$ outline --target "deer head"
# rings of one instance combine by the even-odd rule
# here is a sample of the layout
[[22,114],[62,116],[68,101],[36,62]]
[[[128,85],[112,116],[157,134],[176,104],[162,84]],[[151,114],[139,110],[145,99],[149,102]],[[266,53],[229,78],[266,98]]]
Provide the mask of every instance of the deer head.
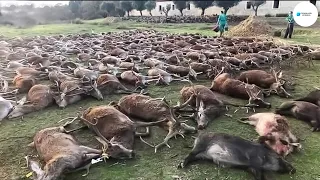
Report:
[[257,86],[252,84],[252,85],[245,83],[245,89],[248,94],[249,98],[249,105],[257,105],[262,108],[268,107],[266,108],[271,108],[271,104],[265,101],[264,100],[263,94],[261,89]]
[[286,82],[284,81],[281,82],[282,76],[283,75],[282,71],[278,71],[277,74],[273,68],[272,70],[272,74],[275,79],[276,82],[272,84],[270,88],[270,92],[274,91],[277,94],[281,97],[285,97],[288,98],[292,96],[283,88],[283,84]]

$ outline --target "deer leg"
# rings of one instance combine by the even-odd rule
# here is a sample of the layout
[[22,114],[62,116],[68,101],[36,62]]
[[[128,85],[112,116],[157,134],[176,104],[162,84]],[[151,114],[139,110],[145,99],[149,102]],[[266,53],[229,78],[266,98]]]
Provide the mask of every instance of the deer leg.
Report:
[[96,149],[85,146],[79,145],[81,146],[79,146],[82,151],[85,151],[83,152],[87,155],[88,154],[99,154],[99,155],[103,152],[100,150]]

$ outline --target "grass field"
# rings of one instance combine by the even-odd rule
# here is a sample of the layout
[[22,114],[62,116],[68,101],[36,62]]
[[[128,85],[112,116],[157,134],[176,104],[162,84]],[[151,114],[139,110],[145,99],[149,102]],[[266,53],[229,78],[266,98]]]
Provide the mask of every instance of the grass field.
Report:
[[[120,161],[110,160],[105,164],[103,163],[92,166],[89,176],[82,177],[83,171],[67,175],[66,179],[71,180],[83,179],[92,180],[100,179],[98,180],[149,179],[173,179],[177,178],[186,179],[239,180],[252,179],[251,175],[241,170],[227,169],[221,169],[211,163],[197,163],[193,164],[184,170],[178,170],[177,165],[188,153],[193,142],[192,136],[187,136],[185,140],[180,137],[170,140],[171,150],[163,146],[156,155],[153,149],[141,143],[139,139],[136,140],[135,148],[139,157],[132,160]],[[4,120],[1,124],[2,130],[0,136],[0,179],[19,179],[29,172],[25,167],[24,155],[37,153],[33,150],[25,146],[31,142],[34,134],[39,130],[47,127],[61,125],[57,123],[60,119],[74,115],[85,108],[96,105],[107,104],[111,101],[117,101],[121,96],[113,95],[105,98],[105,101],[97,101],[90,99],[85,100],[77,104],[69,106],[65,109],[59,109],[56,107],[51,107],[39,112],[33,113],[25,116],[21,119]],[[76,33],[91,32],[92,28],[95,32],[118,31],[136,28],[151,28],[168,31],[174,33],[199,33],[207,35],[212,35],[211,24],[182,24],[174,25],[172,24],[162,25],[130,23],[112,23],[108,25],[99,24],[100,21],[89,21],[84,24],[61,24],[36,26],[28,29],[17,29],[9,27],[0,27],[0,31],[2,35],[10,37]],[[272,174],[268,175],[273,179],[290,180],[315,180],[320,179],[319,166],[320,168],[319,144],[320,134],[311,132],[309,127],[305,124],[289,117],[289,122],[295,134],[302,139],[303,151],[289,156],[288,159],[297,168],[297,173],[293,175],[282,175]],[[238,117],[249,116],[243,111],[238,111],[235,115],[231,109],[230,114],[233,114],[233,118],[225,117],[221,117],[211,122],[206,131],[223,132],[239,136],[253,140],[258,137],[252,127],[236,122]],[[320,60],[311,68],[301,68],[289,69],[286,74],[292,75],[296,84],[295,91],[291,93],[296,97],[302,96],[320,84]],[[186,84],[180,83],[178,84],[173,84],[165,88],[152,86],[147,88],[152,97],[161,97],[165,96],[175,104],[178,100],[180,89]],[[312,44],[316,44],[320,45],[320,33],[316,30],[302,30],[297,32],[296,36],[291,40],[296,43],[298,42],[309,43],[306,39],[310,39]],[[92,134],[87,130],[82,130],[73,134],[81,143],[95,147],[97,143],[92,142]],[[146,138],[150,143],[159,143],[167,133],[158,128],[153,128],[151,138]],[[274,108],[287,100],[276,97],[272,97],[267,99],[272,104]],[[210,87],[210,82],[206,80],[202,80],[194,84],[203,84]],[[244,101],[228,98],[228,101],[247,103]],[[192,121],[187,123],[195,125]],[[267,110],[259,110],[262,112]]]

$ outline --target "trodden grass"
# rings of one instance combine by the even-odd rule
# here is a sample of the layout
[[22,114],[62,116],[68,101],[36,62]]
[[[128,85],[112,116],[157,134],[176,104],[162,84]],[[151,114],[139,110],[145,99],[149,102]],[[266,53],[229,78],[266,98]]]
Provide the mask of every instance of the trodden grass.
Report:
[[[135,148],[138,155],[135,159],[123,161],[113,160],[108,160],[107,163],[101,163],[93,166],[88,176],[83,177],[84,171],[73,173],[65,178],[69,180],[84,179],[90,180],[125,179],[173,179],[179,177],[184,180],[189,179],[236,180],[252,179],[251,175],[241,170],[219,168],[215,165],[209,162],[195,163],[183,170],[178,170],[177,166],[190,151],[193,141],[192,135],[187,135],[185,140],[180,137],[168,141],[172,148],[163,147],[155,154],[153,149],[141,143],[139,139],[136,139]],[[50,107],[40,112],[36,112],[25,116],[21,119],[4,120],[1,125],[0,144],[0,179],[19,179],[30,171],[26,167],[24,156],[30,154],[37,154],[34,150],[27,147],[28,143],[32,142],[32,138],[35,133],[41,129],[48,127],[60,125],[65,122],[57,123],[60,119],[71,116],[75,116],[77,112],[94,105],[105,105],[112,101],[116,101],[122,96],[116,95],[107,96],[104,101],[97,101],[92,99],[88,99],[74,105],[71,105],[64,109],[60,109],[56,107]],[[320,178],[319,167],[320,167],[319,144],[320,134],[311,132],[309,127],[304,123],[289,117],[289,122],[295,134],[302,139],[303,151],[289,156],[288,159],[297,168],[297,173],[293,175],[286,175],[270,174],[272,179],[293,180],[311,180]],[[63,33],[63,34],[83,32],[90,32],[93,27],[95,32],[110,31],[118,31],[122,28],[115,28],[123,24],[118,23],[117,26],[104,26],[88,24],[78,24],[46,25],[38,26],[28,29],[14,29],[7,27],[0,27],[0,31],[6,36],[29,36],[55,34]],[[218,132],[222,132],[240,136],[247,139],[254,140],[258,137],[253,128],[247,125],[238,123],[236,119],[244,116],[248,116],[242,109],[233,115],[234,108],[231,108],[230,113],[234,118],[224,117],[218,118],[211,122],[206,131]],[[297,85],[292,93],[294,97],[300,97],[312,90],[314,86],[319,86],[320,82],[320,62],[315,62],[315,67],[309,68],[299,68],[289,69],[288,74],[293,75],[294,80]],[[189,84],[177,83],[173,83],[172,85],[165,87],[150,86],[148,89],[152,97],[162,97],[164,96],[174,104],[179,100],[179,92],[182,87]],[[171,32],[179,33],[184,32],[192,32],[196,31],[202,34],[211,33],[211,31],[197,29],[196,28],[210,26],[205,24],[193,25],[183,24],[174,26],[166,25],[166,31],[171,27]],[[88,130],[81,130],[73,134],[81,143],[94,147],[98,145],[93,139],[92,133]],[[152,128],[152,134],[150,138],[145,139],[154,144],[161,142],[167,133],[158,128]],[[273,96],[267,99],[273,106],[272,110],[283,102],[287,100]],[[210,86],[210,82],[206,80],[202,80],[194,83]],[[240,103],[247,103],[245,101],[227,98],[228,101]],[[145,24],[131,23],[137,26],[146,26]],[[263,112],[269,110],[263,109],[258,112]],[[188,124],[195,125],[191,120]]]

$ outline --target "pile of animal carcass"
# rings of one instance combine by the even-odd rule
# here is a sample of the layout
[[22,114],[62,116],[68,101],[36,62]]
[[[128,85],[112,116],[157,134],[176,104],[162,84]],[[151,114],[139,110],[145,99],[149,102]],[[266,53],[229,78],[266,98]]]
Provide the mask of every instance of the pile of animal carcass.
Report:
[[[135,30],[118,33],[86,34],[46,36],[39,36],[32,38],[18,38],[0,41],[1,71],[1,119],[18,117],[55,105],[64,108],[83,99],[90,97],[100,100],[113,93],[125,93],[120,100],[106,105],[91,107],[62,126],[47,128],[37,132],[31,145],[36,148],[45,165],[43,171],[37,162],[27,158],[29,166],[38,179],[55,179],[68,170],[74,170],[108,157],[124,159],[134,157],[133,145],[136,136],[140,136],[142,141],[158,150],[162,146],[169,146],[168,141],[177,135],[184,137],[187,132],[195,133],[199,130],[205,129],[210,121],[227,113],[227,106],[251,109],[272,107],[265,97],[274,94],[285,97],[291,96],[284,87],[286,82],[281,71],[275,71],[276,67],[282,66],[284,62],[292,62],[294,57],[302,57],[314,50],[306,46],[278,46],[271,41],[253,38],[225,38],[207,37],[196,34],[171,34],[149,30]],[[298,140],[292,133],[284,116],[290,114],[311,124],[315,130],[319,130],[319,91],[315,91],[305,98],[284,103],[276,110],[276,114],[271,112],[259,113],[240,120],[255,126],[258,134],[260,143],[250,141],[226,134],[212,133],[203,133],[198,136],[192,151],[178,167],[185,167],[189,162],[202,157],[212,159],[215,163],[234,166],[248,167],[257,179],[263,179],[265,171],[274,171],[287,173],[296,171],[284,157],[300,147]],[[149,84],[168,86],[173,81],[182,81],[191,83],[180,90],[181,103],[174,106],[169,104],[165,98],[151,98],[145,90]],[[79,145],[70,133],[78,129],[68,130],[67,126],[77,119],[97,135],[97,139],[103,146],[102,150]],[[159,126],[169,132],[161,143],[155,147],[141,138],[148,134],[150,126]],[[248,100],[248,104],[232,104],[215,96],[214,92]],[[191,126],[177,117],[179,112],[182,117],[189,111],[194,113],[190,116],[197,121],[197,128]],[[212,80],[212,86],[195,85],[199,79]],[[146,132],[138,132],[137,127],[146,127]],[[271,72],[261,69],[275,67]],[[132,116],[141,120],[133,121]]]

